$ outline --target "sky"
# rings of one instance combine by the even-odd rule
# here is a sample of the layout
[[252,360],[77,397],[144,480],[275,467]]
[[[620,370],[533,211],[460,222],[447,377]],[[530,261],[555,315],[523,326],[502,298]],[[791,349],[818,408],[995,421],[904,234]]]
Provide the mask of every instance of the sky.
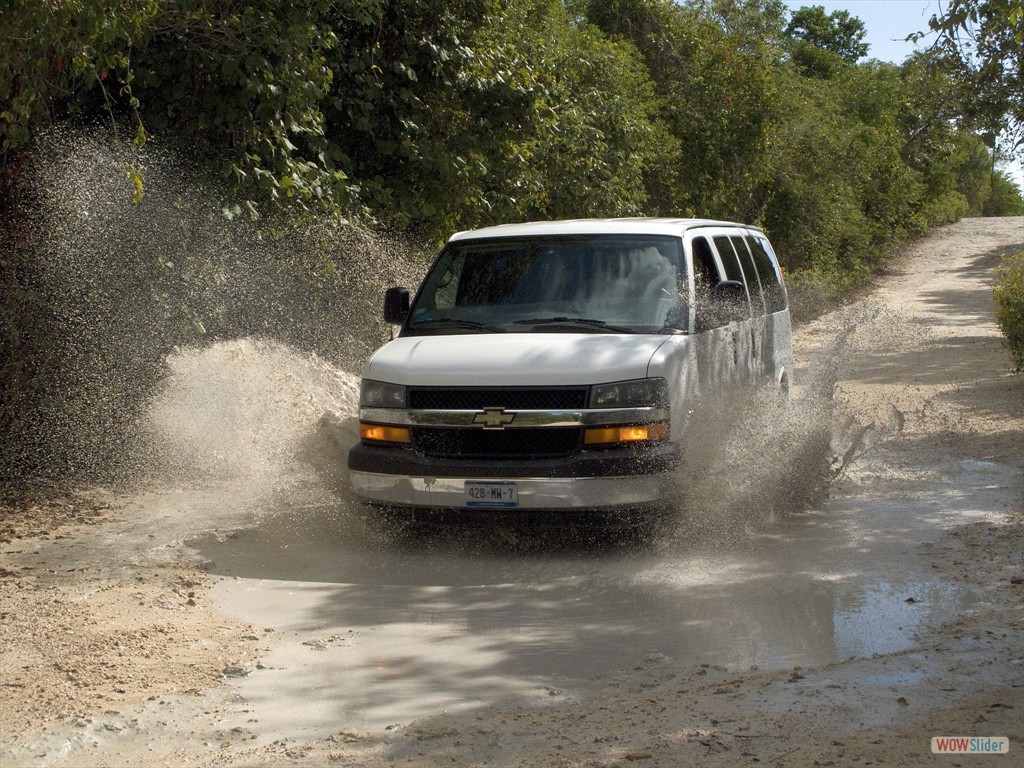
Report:
[[[837,10],[845,10],[864,23],[867,33],[864,41],[869,45],[868,57],[898,64],[916,50],[924,50],[934,37],[925,38],[915,49],[914,43],[906,42],[905,38],[912,33],[927,30],[929,18],[940,12],[940,0],[783,0],[791,11],[804,6],[817,5],[823,6],[827,14]],[[1020,187],[1024,190],[1024,165],[1020,161],[1004,167]]]

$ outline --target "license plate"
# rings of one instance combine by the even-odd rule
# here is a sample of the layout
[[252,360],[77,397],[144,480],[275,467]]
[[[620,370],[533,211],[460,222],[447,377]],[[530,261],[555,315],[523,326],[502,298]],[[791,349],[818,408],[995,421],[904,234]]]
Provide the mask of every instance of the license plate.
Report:
[[467,507],[489,507],[512,508],[518,507],[518,497],[517,484],[513,482],[504,482],[466,481],[465,486],[465,503]]

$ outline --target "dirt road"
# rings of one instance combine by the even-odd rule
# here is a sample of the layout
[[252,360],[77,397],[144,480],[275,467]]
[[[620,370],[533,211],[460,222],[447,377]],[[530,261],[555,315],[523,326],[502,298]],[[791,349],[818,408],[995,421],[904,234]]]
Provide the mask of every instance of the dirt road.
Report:
[[[670,532],[642,542],[516,529],[408,536],[365,519],[334,469],[351,434],[355,379],[286,349],[244,340],[184,354],[170,363],[175,378],[153,407],[154,439],[181,442],[179,479],[132,495],[93,489],[75,500],[26,503],[6,517],[0,536],[0,760],[5,766],[238,765],[452,765],[595,766],[932,764],[931,736],[1008,736],[1013,751],[1024,746],[1024,377],[1013,377],[992,316],[991,271],[1001,249],[1024,242],[1024,219],[966,220],[938,231],[895,262],[870,295],[797,331],[798,392],[786,412],[763,411],[765,427],[710,447],[729,459],[729,470],[701,481]],[[826,502],[795,512],[775,489],[800,486],[823,426],[832,432],[834,479]],[[248,404],[224,419],[228,399]]]

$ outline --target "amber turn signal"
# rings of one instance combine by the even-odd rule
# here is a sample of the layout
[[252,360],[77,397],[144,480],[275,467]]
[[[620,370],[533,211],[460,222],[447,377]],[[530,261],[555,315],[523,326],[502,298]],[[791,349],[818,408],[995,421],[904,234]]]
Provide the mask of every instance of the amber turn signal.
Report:
[[375,442],[400,443],[406,444],[411,443],[411,434],[409,428],[364,423],[360,422],[360,435],[363,440]]
[[645,425],[601,428],[587,428],[584,437],[584,443],[588,445],[607,444],[650,441],[667,439],[669,434],[668,425],[662,422]]

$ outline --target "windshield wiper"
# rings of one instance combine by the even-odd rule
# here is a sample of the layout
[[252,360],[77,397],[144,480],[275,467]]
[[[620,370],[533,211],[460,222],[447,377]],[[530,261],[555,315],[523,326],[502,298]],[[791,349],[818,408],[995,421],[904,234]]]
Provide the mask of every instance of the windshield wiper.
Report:
[[514,324],[542,325],[579,325],[595,329],[599,331],[610,333],[634,333],[633,329],[618,326],[610,325],[605,321],[596,319],[562,316],[557,316],[553,317],[528,319],[514,321]]
[[444,328],[459,328],[476,330],[480,330],[488,332],[506,332],[506,329],[498,326],[489,325],[476,321],[460,318],[442,317],[415,322],[411,327],[414,329],[419,329],[425,326]]

